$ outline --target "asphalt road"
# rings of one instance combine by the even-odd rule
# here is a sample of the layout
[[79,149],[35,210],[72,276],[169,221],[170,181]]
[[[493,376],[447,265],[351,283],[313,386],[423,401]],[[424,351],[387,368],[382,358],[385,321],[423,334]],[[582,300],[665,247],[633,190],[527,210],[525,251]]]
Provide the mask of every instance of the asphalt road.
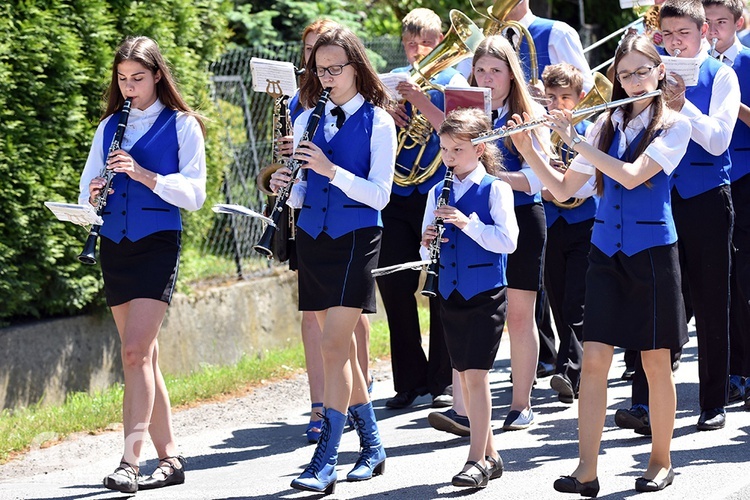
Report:
[[[451,487],[450,478],[460,470],[468,452],[468,439],[433,430],[427,422],[431,398],[420,397],[412,409],[394,411],[384,409],[384,401],[393,395],[389,362],[376,363],[373,398],[388,457],[385,475],[357,483],[339,482],[332,498],[377,498],[418,499],[463,497],[517,499],[577,498],[553,491],[552,484],[557,476],[572,473],[577,461],[577,405],[559,403],[547,377],[539,382],[532,396],[537,421],[529,430],[504,432],[500,429],[511,399],[509,378],[508,341],[504,337],[491,379],[496,444],[506,465],[506,473],[483,490],[468,490]],[[181,450],[188,460],[185,485],[136,493],[138,499],[209,499],[320,498],[316,495],[291,489],[289,483],[311,459],[313,448],[303,437],[309,408],[305,376],[266,385],[246,396],[178,411],[174,419]],[[739,402],[728,408],[726,429],[700,433],[694,428],[698,418],[697,351],[694,331],[677,372],[678,408],[672,455],[676,476],[674,484],[662,492],[637,494],[633,483],[646,467],[651,440],[614,426],[614,410],[629,405],[630,385],[619,379],[624,367],[619,350],[610,372],[607,417],[599,466],[600,498],[617,499],[646,495],[648,499],[750,499],[750,415]],[[0,499],[114,499],[131,497],[102,488],[100,479],[113,470],[120,456],[121,434],[115,431],[94,435],[76,435],[57,445],[33,451],[0,467]],[[345,432],[340,449],[338,475],[343,479],[357,457],[358,442],[354,432]],[[153,448],[146,449],[142,470],[149,473],[156,464]]]

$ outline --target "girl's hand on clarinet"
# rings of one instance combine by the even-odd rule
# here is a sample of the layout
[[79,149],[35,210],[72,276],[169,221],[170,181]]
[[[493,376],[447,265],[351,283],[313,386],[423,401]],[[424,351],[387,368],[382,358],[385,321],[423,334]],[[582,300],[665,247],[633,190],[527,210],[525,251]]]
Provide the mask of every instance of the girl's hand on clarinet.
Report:
[[337,167],[331,162],[317,145],[310,141],[301,141],[293,156],[294,159],[305,162],[301,167],[313,170],[313,171],[332,180],[335,175]]
[[[89,188],[89,192],[90,194],[88,202],[93,206],[96,206],[96,201],[100,194],[102,190],[106,185],[106,180],[101,177],[96,177],[90,181]],[[112,194],[114,191],[111,187],[108,194]]]
[[469,218],[455,207],[449,205],[445,205],[434,211],[434,215],[443,219],[444,223],[450,223],[462,230],[469,222]]
[[137,163],[131,155],[124,150],[120,149],[113,152],[109,155],[107,162],[107,168],[116,173],[124,173],[132,179],[145,185],[151,189],[155,188],[156,182],[156,174],[144,168]]
[[280,189],[288,185],[291,180],[291,170],[286,167],[281,167],[274,172],[271,176],[269,183],[271,189],[275,194]]
[[284,157],[289,157],[293,154],[294,150],[293,145],[293,136],[285,136],[280,138],[275,142],[275,147],[278,154]]
[[428,225],[426,228],[422,238],[421,245],[427,248],[431,247],[430,246],[437,236],[437,228],[433,225]]

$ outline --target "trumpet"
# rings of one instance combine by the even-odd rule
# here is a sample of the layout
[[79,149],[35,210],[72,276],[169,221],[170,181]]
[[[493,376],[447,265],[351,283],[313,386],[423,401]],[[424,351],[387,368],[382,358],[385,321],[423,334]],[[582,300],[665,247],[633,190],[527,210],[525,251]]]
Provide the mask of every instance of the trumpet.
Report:
[[[124,103],[120,113],[119,121],[108,152],[108,156],[115,151],[121,148],[121,144],[127,125],[131,108],[132,98],[127,98]],[[100,233],[101,225],[92,225],[87,240],[81,253],[77,258],[81,263],[89,265],[95,265],[97,261],[95,255],[97,241]],[[115,173],[111,170],[107,169],[105,159],[105,164],[100,175],[106,181],[105,185],[100,191],[95,200],[96,214],[101,217],[107,202],[107,199]]]
[[[534,129],[540,126],[548,126],[549,122],[546,117],[541,117],[516,126],[498,128],[485,133],[471,140],[474,145],[495,140],[499,140],[512,135]],[[573,120],[580,117],[601,112],[605,110],[632,103],[638,101],[655,97],[661,95],[662,90],[655,90],[642,95],[626,98],[574,111],[571,115]]]

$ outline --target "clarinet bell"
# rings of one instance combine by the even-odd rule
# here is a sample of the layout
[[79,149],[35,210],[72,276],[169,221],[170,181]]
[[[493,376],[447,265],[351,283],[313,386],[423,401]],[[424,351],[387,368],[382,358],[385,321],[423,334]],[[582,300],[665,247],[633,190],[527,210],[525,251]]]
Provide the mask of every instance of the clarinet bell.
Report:
[[80,255],[77,257],[80,262],[87,265],[95,265],[97,262],[95,256],[97,240],[98,234],[90,234]]
[[431,264],[428,268],[426,275],[425,282],[422,290],[421,291],[421,295],[431,298],[437,297],[437,286],[436,277],[437,277],[435,269],[433,269],[434,264]]
[[269,224],[265,229],[263,234],[257,244],[252,248],[257,252],[271,259],[273,254],[271,249],[272,243],[276,229],[276,227]]

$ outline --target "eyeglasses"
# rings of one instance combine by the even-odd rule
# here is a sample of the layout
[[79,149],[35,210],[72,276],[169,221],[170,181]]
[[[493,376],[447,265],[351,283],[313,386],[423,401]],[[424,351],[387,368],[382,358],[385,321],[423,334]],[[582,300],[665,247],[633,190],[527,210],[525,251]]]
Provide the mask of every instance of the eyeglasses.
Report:
[[634,75],[639,82],[647,78],[657,66],[643,66],[632,72],[621,72],[616,75],[617,80],[622,84],[629,83]]
[[343,72],[343,68],[349,65],[353,62],[349,62],[339,65],[334,65],[327,67],[314,67],[314,71],[317,76],[321,78],[328,72],[332,76],[338,76]]

